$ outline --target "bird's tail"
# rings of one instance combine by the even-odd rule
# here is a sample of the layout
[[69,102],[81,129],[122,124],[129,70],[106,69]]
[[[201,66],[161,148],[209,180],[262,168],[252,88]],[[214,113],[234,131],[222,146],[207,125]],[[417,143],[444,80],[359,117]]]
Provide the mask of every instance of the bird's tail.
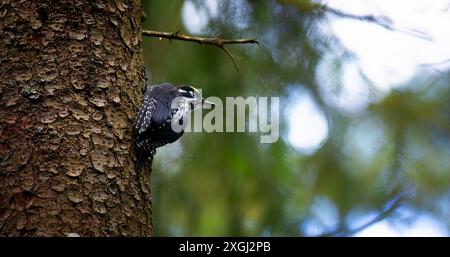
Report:
[[[136,147],[135,153],[136,151],[138,158],[137,156],[136,167],[136,173],[138,176],[139,177],[141,171],[144,165],[149,164],[151,167],[151,165],[153,161],[153,156],[155,155],[156,151],[156,149],[152,146],[148,147],[146,147],[140,148]],[[150,167],[150,171],[151,173],[151,169]]]
[[145,149],[141,149],[139,152],[139,154],[136,163],[136,173],[138,176],[139,178],[140,172],[141,170],[143,165],[146,163],[149,156],[146,152]]

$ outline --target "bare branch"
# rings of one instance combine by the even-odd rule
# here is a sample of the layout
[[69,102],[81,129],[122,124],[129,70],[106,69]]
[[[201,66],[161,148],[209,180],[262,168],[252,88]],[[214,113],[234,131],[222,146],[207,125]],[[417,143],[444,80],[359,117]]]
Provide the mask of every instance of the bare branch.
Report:
[[378,25],[388,30],[405,33],[406,34],[426,40],[431,41],[432,39],[430,35],[424,32],[414,29],[405,29],[396,27],[390,18],[386,16],[364,15],[358,15],[349,13],[324,5],[319,5],[321,6],[317,9],[327,12],[342,18],[354,19],[371,23]]
[[248,38],[240,39],[223,39],[219,36],[213,37],[202,37],[192,36],[180,34],[177,32],[173,33],[169,32],[163,32],[157,31],[143,30],[142,33],[145,36],[153,37],[164,38],[171,40],[179,40],[183,41],[196,42],[200,44],[213,45],[218,46],[216,47],[221,47],[226,44],[259,44],[258,40]]
[[231,60],[236,70],[239,70],[236,62],[233,56],[230,51],[225,48],[224,45],[229,44],[259,44],[258,40],[248,38],[240,39],[224,39],[219,36],[213,37],[201,37],[179,34],[179,31],[175,32],[176,33],[164,32],[147,30],[143,30],[142,33],[145,36],[161,38],[167,38],[170,42],[173,40],[178,40],[182,41],[195,42],[200,44],[211,45],[215,46],[222,49],[225,53]]
[[341,18],[351,19],[356,20],[362,21],[374,24],[382,27],[388,30],[399,32],[422,39],[430,41],[433,40],[431,36],[425,32],[415,29],[407,28],[403,28],[396,25],[389,17],[382,15],[361,15],[349,13],[329,6],[325,4],[320,3],[316,3],[312,1],[279,0],[280,2],[285,3],[296,6],[299,10],[303,12],[307,12],[311,11],[316,12],[320,14],[325,13],[329,13]]
[[324,237],[345,236],[349,236],[357,233],[383,220],[391,215],[400,205],[404,198],[400,197],[398,197],[398,198],[394,200],[389,204],[382,210],[380,212],[377,216],[372,219],[364,224],[354,229],[346,229],[338,228],[337,230],[319,235],[319,237]]

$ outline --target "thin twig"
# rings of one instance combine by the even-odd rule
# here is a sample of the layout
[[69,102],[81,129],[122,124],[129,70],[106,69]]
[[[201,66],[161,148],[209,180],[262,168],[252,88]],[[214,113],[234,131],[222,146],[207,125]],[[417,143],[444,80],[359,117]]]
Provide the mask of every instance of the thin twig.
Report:
[[450,64],[450,59],[446,59],[446,60],[439,61],[430,63],[427,63],[419,64],[419,66],[429,66],[427,65],[438,66],[443,65]]
[[231,60],[233,62],[234,66],[235,67],[238,72],[239,70],[238,66],[233,56],[230,51],[226,49],[226,48],[222,46],[223,47],[221,47],[226,54]]
[[257,40],[249,38],[239,39],[224,39],[219,36],[213,37],[201,37],[179,34],[178,31],[174,33],[168,32],[164,32],[147,30],[143,30],[142,33],[145,36],[170,39],[170,41],[175,40],[185,41],[208,45],[212,45],[222,49],[231,60],[236,70],[239,70],[236,62],[233,56],[230,51],[225,48],[224,45],[229,44],[260,44]]

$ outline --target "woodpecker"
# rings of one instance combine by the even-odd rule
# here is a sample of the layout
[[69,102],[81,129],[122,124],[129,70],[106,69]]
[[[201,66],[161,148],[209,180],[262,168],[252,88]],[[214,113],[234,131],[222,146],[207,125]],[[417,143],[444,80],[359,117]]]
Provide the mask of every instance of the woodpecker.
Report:
[[157,148],[176,141],[183,135],[189,113],[195,109],[213,106],[214,104],[204,99],[198,89],[191,86],[176,86],[170,83],[163,83],[163,84],[147,87],[144,93],[143,102],[138,112],[134,127],[135,141],[135,147],[138,158],[136,165],[136,172],[139,173],[144,163],[155,154]]

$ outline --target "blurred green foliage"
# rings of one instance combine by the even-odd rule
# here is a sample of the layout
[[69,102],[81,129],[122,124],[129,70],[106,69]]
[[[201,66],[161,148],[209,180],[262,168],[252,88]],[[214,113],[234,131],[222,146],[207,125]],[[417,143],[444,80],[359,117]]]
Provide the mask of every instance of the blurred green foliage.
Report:
[[[275,144],[265,145],[259,144],[259,137],[249,133],[188,133],[177,143],[158,150],[153,166],[152,181],[154,229],[155,236],[256,236],[279,235],[340,235],[351,234],[356,221],[379,214],[392,220],[407,220],[420,213],[427,213],[438,219],[450,228],[449,190],[450,186],[450,109],[449,74],[434,73],[419,73],[416,78],[406,85],[355,113],[348,113],[333,107],[320,91],[319,76],[328,76],[338,93],[342,83],[340,66],[351,56],[330,33],[325,33],[319,28],[324,19],[323,14],[316,12],[309,1],[220,1],[218,15],[210,15],[204,1],[193,1],[194,5],[203,9],[211,19],[200,35],[214,35],[219,32],[225,38],[254,37],[262,43],[258,46],[238,45],[229,47],[241,69],[237,73],[230,61],[219,48],[191,43],[144,38],[144,51],[146,66],[151,74],[151,83],[156,84],[167,81],[177,84],[195,85],[202,88],[204,96],[281,96],[281,139]],[[322,146],[312,154],[303,154],[292,147],[286,139],[288,120],[283,114],[289,106],[287,102],[291,87],[308,91],[325,113],[330,125],[328,137]],[[147,18],[143,25],[144,29],[189,33],[184,27],[182,19],[183,1],[142,1]],[[318,64],[330,52],[336,53],[332,71],[325,74],[319,73]],[[395,200],[395,208],[388,209]],[[365,81],[368,87],[372,87],[370,81]],[[402,210],[408,210],[407,218]]]

